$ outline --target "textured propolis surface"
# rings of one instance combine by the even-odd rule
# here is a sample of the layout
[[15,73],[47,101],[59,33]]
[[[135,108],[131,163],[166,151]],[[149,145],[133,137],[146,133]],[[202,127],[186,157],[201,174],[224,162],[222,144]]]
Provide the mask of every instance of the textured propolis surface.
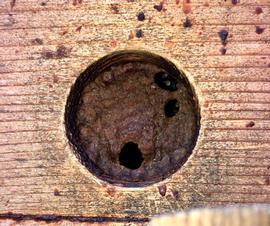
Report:
[[[192,207],[223,205],[238,203],[270,203],[270,142],[269,137],[270,123],[270,47],[270,0],[225,1],[195,0],[183,1],[167,0],[162,4],[158,1],[109,1],[79,0],[75,1],[57,0],[19,0],[15,1],[3,0],[0,4],[0,126],[0,212],[3,216],[9,212],[15,214],[36,214],[70,216],[101,217],[124,219],[128,216],[138,220],[148,218],[156,214]],[[144,49],[168,58],[184,71],[198,95],[201,111],[201,128],[197,144],[191,156],[181,169],[164,181],[144,188],[122,188],[102,183],[90,174],[75,158],[67,142],[64,129],[63,119],[66,100],[71,86],[79,75],[94,61],[111,52],[123,49]],[[145,16],[143,21],[137,20],[138,13],[143,11]]]

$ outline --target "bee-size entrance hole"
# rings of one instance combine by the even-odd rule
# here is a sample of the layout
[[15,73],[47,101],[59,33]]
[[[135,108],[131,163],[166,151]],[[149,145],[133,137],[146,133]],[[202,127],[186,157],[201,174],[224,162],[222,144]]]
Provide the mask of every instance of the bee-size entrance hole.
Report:
[[200,125],[200,112],[197,97],[185,74],[170,61],[158,55],[143,51],[119,51],[108,55],[91,64],[76,80],[68,97],[65,112],[65,118],[66,134],[73,149],[80,162],[93,174],[99,178],[115,185],[134,187],[151,185],[168,177],[182,167],[192,153],[199,133]]
[[129,169],[133,169],[131,170],[137,169],[140,167],[144,159],[143,160],[142,154],[139,148],[138,149],[138,144],[131,142],[129,142],[125,144],[121,150],[120,154],[119,155],[119,163]]
[[179,103],[177,99],[170,99],[172,100],[168,100],[165,105],[164,108],[165,113],[166,117],[174,117],[179,111]]

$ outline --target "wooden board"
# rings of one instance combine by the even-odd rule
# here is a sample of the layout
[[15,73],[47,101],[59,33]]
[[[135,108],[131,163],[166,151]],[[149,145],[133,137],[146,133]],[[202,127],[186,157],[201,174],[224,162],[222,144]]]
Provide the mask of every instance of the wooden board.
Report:
[[[242,0],[235,5],[229,0],[200,0],[180,1],[170,0],[164,1],[164,10],[159,11],[153,8],[159,1],[133,0],[118,1],[106,0],[102,1],[88,0],[1,0],[0,5],[0,180],[0,213],[2,217],[12,217],[12,214],[55,216],[83,216],[89,219],[103,218],[142,222],[157,214],[194,207],[225,205],[240,203],[270,203],[270,56],[270,0]],[[199,96],[202,118],[200,136],[193,154],[186,164],[171,177],[160,183],[143,188],[122,188],[98,182],[75,158],[67,143],[63,123],[64,107],[69,90],[78,75],[95,60],[113,51],[124,49],[144,49],[161,55],[171,60],[184,70]],[[225,56],[220,53],[222,45],[218,32],[224,28],[229,32]],[[139,11],[144,11],[146,19],[141,22],[136,19]],[[188,16],[193,26],[185,29],[183,23]],[[166,186],[166,196],[160,195],[158,186]],[[143,30],[143,38],[137,38],[135,34],[137,29]],[[256,33],[256,25],[265,30],[260,34]],[[263,10],[258,15],[258,7]]]

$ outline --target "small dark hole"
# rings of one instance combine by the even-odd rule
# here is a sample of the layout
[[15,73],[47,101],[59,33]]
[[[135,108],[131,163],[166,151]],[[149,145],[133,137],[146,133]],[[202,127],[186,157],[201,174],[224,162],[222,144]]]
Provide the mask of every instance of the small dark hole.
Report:
[[179,85],[177,79],[172,76],[166,72],[165,72],[162,71],[155,74],[154,79],[155,83],[161,88],[170,91],[175,91],[177,90]]
[[142,38],[144,35],[142,30],[140,29],[136,31],[136,37],[138,38]]
[[142,154],[139,148],[138,149],[138,144],[131,142],[127,142],[121,150],[120,154],[119,155],[119,159],[120,165],[122,165],[130,169],[138,169],[141,165],[144,159],[143,160]]
[[145,16],[144,12],[139,12],[137,15],[137,19],[140,21],[144,21],[145,20]]
[[192,27],[192,24],[189,18],[186,18],[186,19],[183,24],[184,28],[188,28]]
[[172,117],[176,115],[179,111],[179,104],[177,100],[176,99],[172,99],[168,101],[167,100],[167,104],[166,102],[164,109],[165,111],[165,115],[168,117]]
[[218,32],[220,38],[223,45],[226,45],[227,43],[228,34],[229,34],[227,30],[223,29],[222,30]]

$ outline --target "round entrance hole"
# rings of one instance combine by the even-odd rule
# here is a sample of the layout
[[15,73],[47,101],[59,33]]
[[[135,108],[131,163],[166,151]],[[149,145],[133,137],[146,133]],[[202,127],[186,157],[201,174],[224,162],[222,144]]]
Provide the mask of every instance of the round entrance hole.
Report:
[[66,133],[76,155],[82,164],[93,174],[101,179],[117,185],[126,186],[146,186],[163,180],[178,170],[188,159],[196,143],[200,127],[200,113],[197,98],[193,89],[184,73],[176,67],[173,63],[158,55],[143,51],[118,51],[102,58],[92,64],[78,77],[69,94],[65,111],[65,119]]
[[120,154],[119,155],[119,161],[120,165],[122,165],[130,169],[138,169],[141,165],[143,161],[142,154],[139,148],[138,149],[138,145],[132,142],[127,142],[121,150]]

